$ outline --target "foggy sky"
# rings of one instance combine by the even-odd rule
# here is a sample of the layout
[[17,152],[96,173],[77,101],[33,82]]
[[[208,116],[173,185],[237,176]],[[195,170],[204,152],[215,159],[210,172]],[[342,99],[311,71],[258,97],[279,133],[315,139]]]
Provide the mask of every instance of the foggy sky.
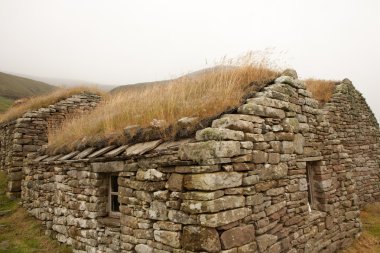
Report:
[[103,84],[123,84],[157,80],[170,78],[211,65],[223,56],[234,57],[251,50],[275,49],[280,65],[296,68],[300,78],[313,77],[339,80],[348,77],[365,96],[372,109],[380,120],[379,78],[380,68],[380,0],[364,0],[360,1],[348,0],[321,1],[299,0],[258,1],[184,0],[177,1],[151,0],[127,1],[107,0],[32,0],[0,0],[0,71],[36,76],[85,80]]

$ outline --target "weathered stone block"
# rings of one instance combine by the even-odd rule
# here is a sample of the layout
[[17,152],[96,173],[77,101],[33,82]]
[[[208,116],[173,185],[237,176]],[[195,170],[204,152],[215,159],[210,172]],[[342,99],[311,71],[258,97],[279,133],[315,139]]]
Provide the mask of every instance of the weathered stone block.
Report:
[[167,213],[168,213],[166,205],[164,202],[157,201],[153,201],[151,204],[150,208],[148,211],[148,217],[154,220],[167,220],[168,218]]
[[268,159],[268,153],[262,151],[254,150],[252,153],[252,159],[254,163],[266,163]]
[[199,220],[201,225],[208,227],[216,227],[223,226],[236,221],[244,218],[252,213],[252,210],[248,208],[238,208],[240,209],[235,209],[217,213],[215,214],[205,214],[199,215]]
[[179,224],[167,221],[158,221],[153,224],[153,228],[156,230],[162,230],[177,231],[181,231],[182,229],[182,224]]
[[240,247],[238,247],[237,252],[238,253],[251,253],[256,252],[257,248],[257,246],[256,242],[251,242],[251,243],[244,245]]
[[286,201],[281,201],[283,202],[278,202],[280,203],[270,205],[265,211],[268,216],[280,210],[286,206]]
[[138,253],[153,253],[154,251],[154,249],[150,246],[143,244],[139,244],[135,246],[135,251]]
[[166,182],[164,181],[155,182],[143,181],[130,180],[130,179],[119,177],[118,181],[119,185],[119,186],[124,187],[131,188],[137,190],[154,191],[165,190],[165,186]]
[[216,229],[196,226],[185,226],[181,238],[181,244],[184,250],[195,251],[220,252],[221,248],[220,240],[219,239],[219,235]]
[[165,175],[159,171],[155,169],[149,169],[145,171],[143,170],[138,170],[136,175],[136,179],[140,181],[161,181],[165,179]]
[[162,244],[168,245],[174,248],[180,248],[181,244],[180,243],[180,233],[172,231],[156,230],[154,232],[154,239],[159,242],[164,243]]
[[175,172],[177,173],[186,174],[199,173],[203,173],[220,171],[220,168],[221,166],[217,164],[213,165],[195,166],[176,166],[175,168]]
[[212,140],[212,141],[201,142],[195,143],[188,143],[181,146],[179,151],[179,155],[180,159],[185,160],[191,160],[201,162],[209,159],[226,157],[226,158],[235,156],[240,154],[240,143],[236,141],[216,141]]
[[225,196],[214,200],[204,201],[195,200],[197,201],[191,200],[184,200],[181,206],[181,210],[185,211],[185,212],[193,214],[200,213],[213,213],[228,209],[238,208],[239,207],[243,207],[245,204],[245,198],[242,196]]
[[262,204],[264,201],[264,197],[262,193],[257,193],[259,194],[251,195],[246,197],[246,204],[249,205],[256,206]]
[[245,186],[253,185],[259,182],[259,176],[257,175],[250,175],[252,176],[245,177],[243,178],[242,185]]
[[282,125],[284,129],[284,131],[288,132],[297,133],[299,132],[300,128],[299,121],[295,118],[287,118],[283,120]]
[[224,191],[220,190],[217,191],[212,192],[208,192],[190,191],[182,193],[182,199],[187,200],[199,200],[204,201],[216,199],[221,197],[224,195]]
[[122,161],[114,161],[112,162],[100,162],[92,163],[91,165],[92,171],[97,173],[102,172],[104,173],[119,172],[123,171],[125,168],[125,163]]
[[252,132],[254,128],[254,124],[251,122],[243,120],[238,119],[234,119],[225,117],[226,118],[217,119],[213,121],[212,126],[214,128],[224,128],[238,131],[247,132]]
[[222,233],[221,237],[220,237],[222,244],[223,249],[228,249],[241,246],[247,244],[251,242],[255,239],[255,230],[253,225],[248,225],[246,226],[236,227],[226,231]]
[[245,140],[248,141],[257,142],[261,142],[265,141],[264,136],[265,135],[259,134],[246,133],[245,136]]
[[265,117],[281,118],[279,119],[285,118],[285,113],[283,110],[270,107],[263,106],[252,103],[247,103],[238,108],[238,112],[240,113],[247,114],[255,115]]
[[225,140],[244,140],[244,134],[242,131],[238,131],[222,128],[205,128],[205,129],[197,131],[196,134],[196,140],[200,141],[215,140],[220,140],[218,141]]
[[269,153],[268,156],[268,163],[271,164],[278,164],[280,161],[280,154],[278,153]]
[[184,178],[184,188],[192,190],[205,190],[210,191],[228,188],[236,187],[242,185],[242,174],[237,172],[218,172],[214,173],[207,173],[203,174],[185,175]]
[[281,147],[281,152],[285,154],[290,154],[294,153],[295,147],[294,148],[294,143],[290,141],[283,141]]
[[270,189],[265,193],[269,196],[276,196],[284,194],[285,190],[285,188],[283,187],[279,188],[276,188]]
[[197,224],[199,223],[194,215],[189,215],[181,211],[173,210],[169,210],[168,212],[168,216],[169,220],[175,222],[175,223],[186,224]]
[[266,235],[262,235],[256,238],[257,244],[260,251],[263,252],[268,248],[273,245],[273,244],[277,242],[277,236],[269,234],[264,234]]
[[300,134],[296,134],[294,138],[293,144],[294,142],[294,147],[295,153],[299,154],[303,154],[305,142],[305,138]]
[[182,191],[183,189],[183,175],[174,173],[172,174],[171,174],[168,181],[166,185],[166,188],[172,191]]
[[267,165],[262,168],[258,169],[258,173],[259,177],[261,180],[265,180],[278,179],[286,177],[288,172],[288,168],[287,164],[283,163],[276,165]]

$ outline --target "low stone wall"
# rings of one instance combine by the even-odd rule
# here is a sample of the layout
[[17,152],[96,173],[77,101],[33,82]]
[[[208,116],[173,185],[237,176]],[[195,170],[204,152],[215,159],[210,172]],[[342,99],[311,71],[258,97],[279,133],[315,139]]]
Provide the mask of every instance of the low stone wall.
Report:
[[96,107],[100,100],[100,96],[93,94],[83,93],[71,97],[58,102],[45,108],[41,108],[35,111],[28,112],[16,120],[0,125],[0,169],[6,171],[8,178],[8,197],[20,197],[23,162],[27,155],[35,153],[44,145],[48,143],[48,133],[60,128],[61,124],[65,118],[89,111]]
[[[93,148],[50,157],[42,155],[29,160],[24,169],[25,176],[22,185],[22,198],[24,207],[33,215],[44,222],[50,234],[59,241],[71,245],[76,253],[90,252],[216,252],[233,253],[256,252],[265,253],[288,252],[334,252],[349,245],[360,231],[359,203],[348,153],[339,139],[336,131],[327,120],[327,113],[322,110],[301,82],[294,76],[282,76],[249,99],[234,113],[222,115],[207,128],[198,131],[193,138],[171,142],[153,141],[131,145],[105,147],[99,150]],[[118,176],[118,198],[120,209],[116,218],[109,211],[111,185],[108,178],[112,175]]]
[[357,91],[349,80],[345,79],[342,83],[338,85],[330,102],[325,105],[324,109],[327,114],[328,121],[336,132],[335,138],[340,140],[348,155],[349,161],[346,165],[348,171],[353,172],[353,176],[356,184],[356,191],[359,197],[361,206],[379,200],[380,196],[380,132],[378,122],[361,94]]

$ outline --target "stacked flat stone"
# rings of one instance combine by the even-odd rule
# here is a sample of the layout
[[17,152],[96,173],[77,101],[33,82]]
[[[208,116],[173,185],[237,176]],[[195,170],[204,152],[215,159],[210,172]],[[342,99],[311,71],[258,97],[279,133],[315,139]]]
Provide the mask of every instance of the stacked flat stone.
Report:
[[[338,128],[329,114],[336,109],[331,105],[348,96],[341,96],[338,88],[331,102],[322,110],[293,70],[286,70],[283,75],[250,98],[238,108],[236,113],[226,114],[214,120],[210,126],[197,132],[192,138],[165,142],[158,140],[117,147],[92,148],[51,157],[43,154],[31,156],[23,168],[22,195],[23,205],[32,214],[45,223],[48,233],[59,241],[71,245],[75,253],[94,252],[149,252],[165,253],[206,252],[240,253],[251,252],[269,253],[290,252],[335,252],[350,245],[361,229],[359,217],[359,197],[351,152],[339,135],[346,130]],[[108,177],[112,173],[118,175],[120,214],[118,219],[108,217],[107,208]],[[314,163],[313,176],[309,181],[313,185],[315,204],[311,211],[308,201],[307,165]],[[373,188],[378,187],[379,181],[372,180]],[[362,153],[368,151],[363,145],[359,145]],[[372,164],[373,155],[369,154],[367,159]],[[367,122],[377,130],[375,122]],[[375,148],[378,140],[371,147]]]
[[3,123],[0,127],[0,134],[1,142],[0,151],[1,157],[0,169],[5,171],[8,178],[8,187],[7,195],[12,198],[20,196],[23,162],[27,155],[37,152],[42,146],[47,144],[48,140],[48,134],[59,129],[64,119],[74,114],[79,114],[93,110],[99,102],[101,98],[95,94],[84,93],[72,96],[47,107],[25,113],[23,116],[11,122]]
[[374,115],[360,92],[355,89],[350,80],[346,79],[338,85],[332,99],[326,105],[324,109],[329,122],[336,132],[336,138],[340,140],[348,154],[349,160],[346,165],[349,175],[355,179],[356,185],[356,189],[360,202],[360,207],[380,199],[379,178],[380,154],[380,135],[379,126]]

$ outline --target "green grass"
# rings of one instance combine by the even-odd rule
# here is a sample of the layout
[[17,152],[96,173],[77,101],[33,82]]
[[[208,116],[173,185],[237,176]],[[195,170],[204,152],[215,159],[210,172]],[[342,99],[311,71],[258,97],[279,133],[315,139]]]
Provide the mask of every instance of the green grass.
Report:
[[16,99],[33,96],[45,94],[50,92],[56,89],[57,87],[41,82],[26,78],[21,77],[0,72],[0,96],[5,97],[11,99]]
[[0,96],[0,113],[3,113],[4,112],[12,105],[14,101],[11,99],[10,99]]
[[[24,208],[20,207],[20,200],[10,200],[5,196],[5,192],[7,183],[5,174],[0,171],[0,253],[69,253],[73,251],[69,247],[62,245],[45,235],[43,225],[37,220],[29,215]],[[6,215],[1,215],[5,210],[9,211]]]
[[[18,205],[17,201],[13,200],[11,200],[5,195],[7,186],[7,182],[6,177],[4,172],[0,172],[0,213],[7,210],[13,210],[17,209]],[[1,220],[1,215],[0,218]]]

